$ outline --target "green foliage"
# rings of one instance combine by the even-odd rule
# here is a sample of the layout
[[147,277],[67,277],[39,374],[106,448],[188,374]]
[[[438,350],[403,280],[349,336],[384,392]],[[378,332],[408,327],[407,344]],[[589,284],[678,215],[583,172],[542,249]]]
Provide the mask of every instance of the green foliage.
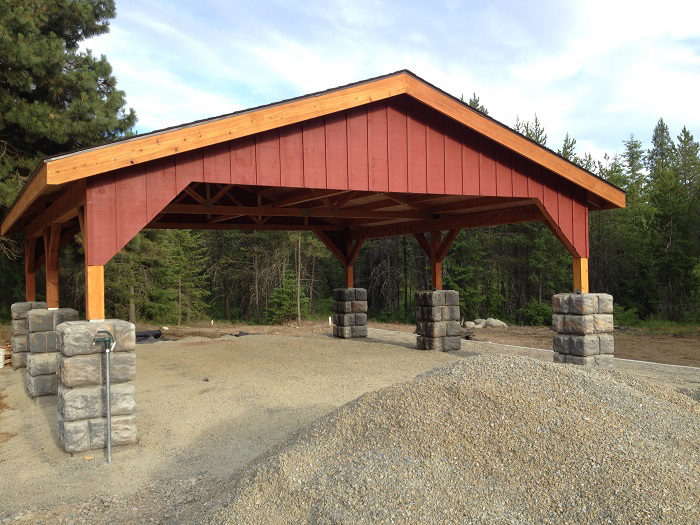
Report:
[[613,308],[613,312],[615,323],[618,326],[630,327],[631,326],[637,326],[640,321],[637,310],[633,307],[627,308],[619,304],[615,304]]
[[552,306],[548,303],[540,302],[533,298],[528,303],[521,311],[518,320],[523,324],[535,326],[540,325],[551,326],[552,320]]
[[[268,308],[266,310],[266,321],[271,324],[280,324],[297,318],[297,291],[296,280],[294,275],[291,271],[286,273],[282,285],[273,291]],[[309,299],[303,291],[301,297],[301,306],[302,316],[308,316],[309,312]]]

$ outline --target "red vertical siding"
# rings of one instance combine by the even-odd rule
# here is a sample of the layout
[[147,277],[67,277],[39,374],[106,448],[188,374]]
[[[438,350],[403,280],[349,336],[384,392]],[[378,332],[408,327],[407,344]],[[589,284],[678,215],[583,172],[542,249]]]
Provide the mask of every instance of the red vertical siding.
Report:
[[480,156],[478,150],[478,146],[479,142],[478,138],[473,132],[464,133],[462,147],[462,176],[463,194],[468,195],[479,195],[480,165]]
[[230,166],[230,159],[229,142],[222,143],[203,149],[203,168],[204,182],[210,183],[229,184],[231,179]]
[[255,152],[256,150],[256,180],[258,185],[264,185],[279,186],[281,183],[280,160],[280,142],[278,130],[273,130],[268,132],[260,134],[256,139]]
[[149,222],[170,202],[175,198],[178,193],[176,186],[174,159],[172,157],[145,164],[146,176],[147,198],[147,221]]
[[445,142],[444,135],[440,127],[440,122],[433,117],[429,121],[426,130],[427,177],[427,193],[433,193],[440,194],[445,192]]
[[280,129],[280,159],[281,185],[287,187],[303,187],[304,182],[303,171],[303,153],[301,125],[293,125]]
[[115,197],[118,204],[116,211],[116,248],[117,252],[127,244],[149,221],[147,215],[147,187],[144,165],[129,168],[115,172]]
[[348,149],[348,170],[349,188],[353,190],[358,190],[365,191],[369,189],[368,146],[368,131],[367,112],[366,108],[362,107],[358,109],[349,111],[348,110],[347,117]]
[[579,253],[582,253],[584,257],[588,257],[588,240],[587,236],[588,232],[588,227],[587,208],[576,200],[572,201],[573,207],[573,244]]
[[459,131],[456,127],[456,123],[446,122],[445,147],[445,193],[452,194],[462,194],[462,143],[455,137],[459,137]]
[[303,124],[303,149],[304,187],[326,189],[325,137],[325,127],[322,119],[317,119]]
[[527,166],[524,159],[518,155],[512,155],[512,175],[513,197],[528,197],[529,193],[528,187]]
[[511,151],[499,146],[496,151],[497,152],[496,167],[496,192],[498,196],[504,196],[509,197],[513,196],[512,172],[511,165]]
[[497,196],[496,168],[495,155],[495,145],[488,139],[481,137],[480,140],[479,163],[479,195],[486,196]]
[[325,143],[326,151],[325,155],[327,170],[327,187],[331,189],[348,189],[348,157],[347,124],[345,112],[325,118]]
[[203,168],[202,149],[189,152],[175,156],[176,174],[176,189],[178,193],[180,192],[193,181],[203,181]]
[[231,167],[231,184],[239,184],[252,185],[256,184],[256,169],[255,146],[255,136],[237,140],[232,142],[230,147]]
[[420,109],[412,109],[408,116],[407,121],[408,159],[408,192],[425,193],[427,185],[426,129],[425,124],[422,119],[424,112]]
[[116,212],[117,208],[115,176],[113,172],[88,179],[86,194],[86,220],[88,224],[88,265],[104,265],[117,251],[117,236],[116,227],[117,219]]
[[388,191],[389,187],[388,152],[388,132],[387,113],[386,106],[382,104],[377,104],[370,107],[368,111],[368,152],[369,174],[369,187],[370,191]]
[[569,197],[561,193],[558,193],[559,211],[558,223],[565,236],[573,243],[573,202]]
[[408,157],[407,120],[404,105],[396,107],[392,105],[387,108],[388,144],[389,192],[408,192]]

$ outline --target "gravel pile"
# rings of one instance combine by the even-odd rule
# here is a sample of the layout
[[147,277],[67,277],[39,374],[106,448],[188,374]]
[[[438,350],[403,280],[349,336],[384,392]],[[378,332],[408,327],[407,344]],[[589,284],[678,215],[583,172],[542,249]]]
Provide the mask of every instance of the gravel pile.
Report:
[[197,520],[221,523],[598,523],[696,523],[700,521],[700,405],[692,399],[615,372],[544,363],[525,357],[480,356],[459,361],[417,377],[414,381],[366,394],[312,424],[249,466],[245,473],[220,488],[200,510]]

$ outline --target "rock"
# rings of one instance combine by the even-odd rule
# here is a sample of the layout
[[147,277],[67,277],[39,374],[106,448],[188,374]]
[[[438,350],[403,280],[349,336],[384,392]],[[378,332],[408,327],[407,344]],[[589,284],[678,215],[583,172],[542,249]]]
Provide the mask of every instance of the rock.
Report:
[[13,351],[11,355],[11,360],[13,369],[24,368],[26,364],[28,352],[19,352]]
[[467,321],[464,323],[464,327],[468,329],[473,329],[476,325],[476,323],[472,321]]
[[508,325],[504,322],[494,318],[488,318],[485,323],[487,327],[498,328],[504,328]]
[[476,324],[475,325],[483,324],[484,326],[486,323],[486,319],[484,319],[479,318],[472,321]]

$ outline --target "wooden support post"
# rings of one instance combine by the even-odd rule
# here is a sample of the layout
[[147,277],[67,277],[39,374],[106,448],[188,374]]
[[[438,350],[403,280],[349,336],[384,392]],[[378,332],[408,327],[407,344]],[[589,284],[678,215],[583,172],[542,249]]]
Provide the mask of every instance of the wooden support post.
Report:
[[345,270],[345,287],[348,288],[353,288],[354,286],[354,265],[350,264],[344,266]]
[[440,249],[441,240],[442,240],[440,231],[434,231],[430,233],[430,251],[429,255],[431,264],[431,280],[433,289],[438,290],[442,290],[442,259],[440,259],[438,253]]
[[36,239],[25,239],[25,301],[36,301]]
[[56,224],[51,226],[44,231],[45,264],[46,286],[46,300],[48,308],[59,308],[59,277],[58,260],[61,232],[61,224]]
[[589,293],[588,261],[588,258],[584,258],[574,257],[573,262],[573,284],[574,292]]
[[86,265],[85,287],[86,289],[86,316],[88,320],[101,320],[105,318],[104,289],[104,266],[92,266]]

